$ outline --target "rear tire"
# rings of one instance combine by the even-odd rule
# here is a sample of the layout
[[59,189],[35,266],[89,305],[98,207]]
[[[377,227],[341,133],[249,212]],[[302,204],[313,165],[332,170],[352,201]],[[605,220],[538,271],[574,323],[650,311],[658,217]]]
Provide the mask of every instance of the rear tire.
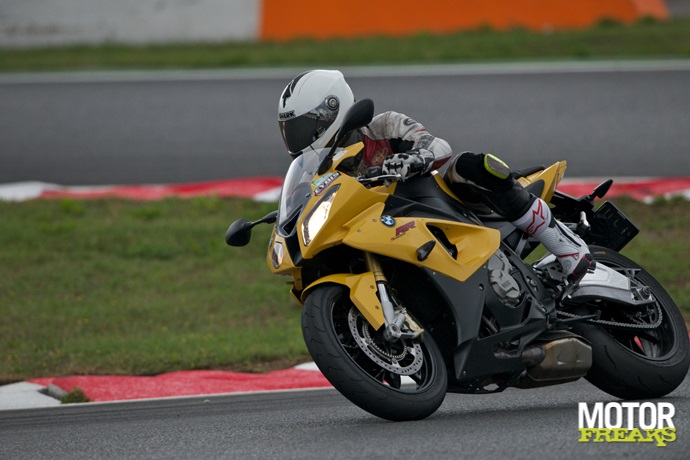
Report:
[[[302,320],[303,335],[308,349],[317,366],[334,387],[353,403],[371,414],[393,421],[419,420],[433,414],[443,402],[447,387],[447,373],[443,357],[430,334],[425,335],[423,341],[419,339],[400,341],[393,343],[384,340],[363,318],[349,298],[349,291],[343,286],[330,284],[317,287],[308,297],[304,305]],[[362,343],[369,343],[365,351]]]
[[[634,280],[649,287],[663,316],[661,324],[654,329],[624,330],[588,323],[580,323],[572,329],[591,342],[593,353],[593,365],[585,378],[603,391],[621,399],[646,399],[663,397],[677,388],[686,376],[690,362],[688,332],[683,318],[673,300],[665,290],[649,273],[627,257],[607,248],[590,246],[591,253],[596,261],[615,269],[632,269],[630,273]],[[589,313],[597,310],[601,311],[601,319],[627,323],[634,322],[654,324],[658,318],[656,307],[633,308],[613,303],[588,306],[588,312],[581,307],[579,313]]]

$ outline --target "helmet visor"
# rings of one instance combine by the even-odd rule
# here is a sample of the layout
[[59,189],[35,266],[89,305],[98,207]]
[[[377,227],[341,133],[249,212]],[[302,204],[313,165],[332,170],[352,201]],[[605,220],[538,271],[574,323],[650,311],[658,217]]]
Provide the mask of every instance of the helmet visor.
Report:
[[285,145],[291,154],[297,154],[320,138],[336,120],[339,105],[336,97],[330,96],[325,99],[323,103],[306,113],[297,117],[283,119],[279,117],[279,124]]

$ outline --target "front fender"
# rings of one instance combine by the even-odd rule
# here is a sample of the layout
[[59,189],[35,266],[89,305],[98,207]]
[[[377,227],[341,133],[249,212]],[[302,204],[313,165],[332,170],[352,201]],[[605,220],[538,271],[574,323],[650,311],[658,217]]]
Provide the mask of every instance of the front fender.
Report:
[[377,295],[376,281],[372,272],[368,272],[361,274],[333,274],[320,279],[312,283],[304,289],[301,295],[301,300],[303,304],[312,289],[322,284],[331,283],[339,284],[347,287],[350,292],[350,298],[357,308],[376,331],[385,323],[382,306]]

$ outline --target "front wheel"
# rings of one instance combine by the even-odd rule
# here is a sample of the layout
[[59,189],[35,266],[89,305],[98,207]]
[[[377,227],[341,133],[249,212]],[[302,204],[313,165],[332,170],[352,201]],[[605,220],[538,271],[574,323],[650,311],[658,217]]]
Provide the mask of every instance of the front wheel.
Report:
[[[591,342],[593,351],[593,365],[585,378],[600,389],[614,396],[624,399],[645,399],[663,397],[678,387],[686,376],[690,362],[688,332],[683,319],[676,305],[668,293],[649,273],[627,257],[607,248],[589,246],[595,260],[628,276],[633,286],[639,289],[648,288],[656,301],[651,305],[636,307],[610,302],[593,302],[581,307],[579,313],[601,312],[600,323],[582,323],[574,327],[575,331]],[[635,327],[621,327],[620,324],[635,325]]]
[[359,407],[376,416],[394,421],[418,420],[427,417],[436,411],[444,399],[447,387],[447,373],[443,358],[432,337],[428,334],[422,339],[401,339],[396,342],[385,341],[380,331],[375,331],[359,312],[350,299],[346,288],[339,285],[325,285],[316,288],[305,301],[302,319],[302,329],[307,348],[319,369],[338,391]]

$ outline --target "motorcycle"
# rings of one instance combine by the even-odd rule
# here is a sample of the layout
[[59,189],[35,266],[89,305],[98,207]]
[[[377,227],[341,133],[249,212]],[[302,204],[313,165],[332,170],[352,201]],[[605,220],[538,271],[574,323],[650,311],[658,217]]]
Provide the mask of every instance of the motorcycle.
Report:
[[478,394],[501,392],[508,387],[533,388],[571,382],[583,377],[608,394],[625,399],[659,398],[671,392],[683,381],[690,364],[688,332],[680,312],[669,294],[646,270],[619,252],[640,230],[610,201],[595,209],[594,199],[603,198],[613,181],[609,179],[582,198],[571,197],[555,189],[567,168],[564,160],[547,167],[537,166],[513,173],[524,187],[550,204],[553,214],[585,239],[597,264],[576,286],[568,285],[555,256],[548,254],[531,263],[524,261],[540,244],[496,214],[483,214],[460,201],[437,171],[402,182],[398,175],[381,175],[380,170],[363,170],[360,160],[363,144],[338,147],[351,132],[368,124],[373,116],[373,101],[364,98],[349,110],[332,148],[302,153],[289,167],[280,196],[279,209],[254,222],[238,219],[227,229],[226,242],[233,247],[249,244],[252,228],[261,223],[275,224],[268,248],[267,263],[273,274],[291,276],[291,296],[303,307],[302,330],[307,349],[321,372],[340,393],[370,414],[393,421],[420,420],[436,412],[448,392]]

